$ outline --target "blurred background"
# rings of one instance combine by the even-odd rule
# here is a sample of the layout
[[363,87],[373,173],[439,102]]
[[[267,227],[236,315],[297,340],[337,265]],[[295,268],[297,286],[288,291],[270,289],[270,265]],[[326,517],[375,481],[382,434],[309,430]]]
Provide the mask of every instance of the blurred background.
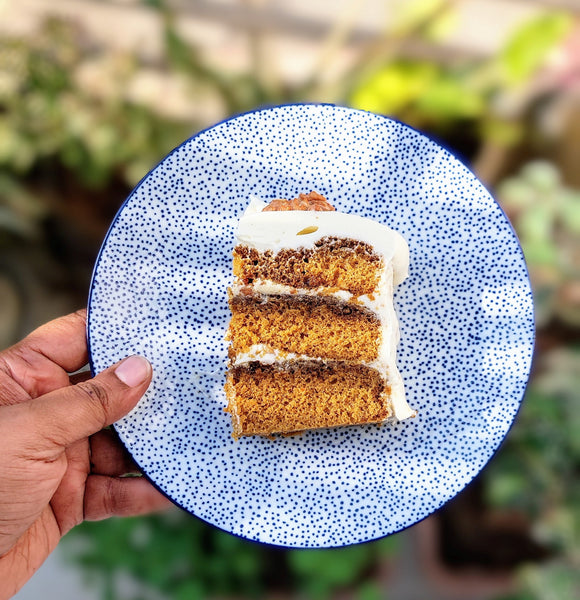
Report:
[[580,6],[579,0],[102,0],[0,0],[0,348],[6,347],[44,321],[85,305],[93,263],[109,224],[130,190],[165,154],[195,132],[230,115],[260,106],[293,101],[334,102],[393,116],[437,138],[467,163],[493,192],[511,220],[523,246],[533,284],[537,315],[537,342],[533,373],[523,407],[505,444],[477,480],[438,513],[406,531],[374,543],[330,551],[286,551],[267,548],[221,533],[178,511],[152,517],[85,524],[67,536],[58,551],[16,598],[20,599],[185,600],[211,598],[273,598],[564,600],[580,598]]

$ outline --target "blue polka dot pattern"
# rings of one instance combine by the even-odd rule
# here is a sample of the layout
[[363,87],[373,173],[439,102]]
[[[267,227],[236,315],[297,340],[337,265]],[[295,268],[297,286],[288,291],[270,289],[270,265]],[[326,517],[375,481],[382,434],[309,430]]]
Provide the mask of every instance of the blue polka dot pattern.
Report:
[[[128,354],[142,353],[154,364],[154,380],[145,397],[131,413],[116,424],[117,433],[145,474],[168,496],[192,514],[224,530],[249,539],[289,547],[335,547],[374,539],[396,532],[424,518],[459,492],[485,465],[504,438],[518,410],[529,373],[533,344],[533,308],[528,276],[518,242],[503,212],[469,170],[448,152],[410,127],[377,115],[331,105],[291,105],[255,111],[224,122],[193,137],[166,157],[134,190],[114,220],[96,264],[89,301],[88,332],[92,370],[97,373]],[[231,279],[231,255],[236,224],[251,196],[289,198],[314,189],[327,196],[338,210],[368,216],[401,232],[411,246],[410,277],[395,292],[402,334],[398,358],[410,405],[419,410],[417,418],[392,426],[366,426],[317,431],[282,439],[245,438],[234,442],[223,390],[226,356],[224,335],[229,317],[226,289]]]

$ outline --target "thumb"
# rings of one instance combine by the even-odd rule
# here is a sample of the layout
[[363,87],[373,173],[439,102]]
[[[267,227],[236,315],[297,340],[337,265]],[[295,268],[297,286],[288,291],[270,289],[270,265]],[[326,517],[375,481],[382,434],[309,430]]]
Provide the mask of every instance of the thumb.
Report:
[[126,414],[135,406],[150,384],[152,375],[151,364],[142,356],[130,356],[91,379],[75,385],[56,390],[25,404],[34,422],[34,430],[39,436],[39,442],[46,441],[52,447],[66,447],[93,434],[116,421]]

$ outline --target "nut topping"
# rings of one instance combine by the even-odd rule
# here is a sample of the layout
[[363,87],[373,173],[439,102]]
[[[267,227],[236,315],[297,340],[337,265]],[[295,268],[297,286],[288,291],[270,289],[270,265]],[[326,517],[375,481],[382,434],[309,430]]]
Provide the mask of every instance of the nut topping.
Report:
[[304,235],[316,232],[318,229],[318,227],[316,226],[309,226],[296,233],[298,234],[295,235]]
[[295,210],[304,211],[335,211],[335,208],[329,203],[325,197],[315,191],[312,191],[308,194],[301,194],[296,198],[289,200],[279,199],[272,200],[262,211],[291,211]]

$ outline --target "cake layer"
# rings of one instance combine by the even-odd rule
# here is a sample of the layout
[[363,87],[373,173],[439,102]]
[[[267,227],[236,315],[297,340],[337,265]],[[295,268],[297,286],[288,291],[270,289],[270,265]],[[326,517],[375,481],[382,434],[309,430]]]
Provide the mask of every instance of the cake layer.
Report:
[[[295,210],[287,212],[267,211],[267,204],[254,197],[240,220],[236,234],[237,245],[254,249],[261,253],[270,251],[275,255],[283,250],[302,249],[315,249],[320,242],[327,238],[335,240],[338,252],[344,240],[356,241],[365,245],[357,247],[380,257],[385,264],[393,264],[393,283],[398,286],[408,275],[409,263],[409,251],[407,243],[399,233],[380,223],[358,215],[342,213],[337,211],[321,212],[310,210]],[[346,250],[345,255],[354,254],[355,249]]]
[[268,435],[274,433],[288,433],[310,429],[348,425],[383,422],[392,416],[389,400],[389,389],[384,380],[376,370],[363,365],[355,365],[338,361],[327,363],[316,361],[291,361],[282,364],[266,365],[254,362],[231,368],[227,376],[226,390],[229,403],[226,410],[232,414],[235,438],[246,435]]
[[260,344],[279,351],[328,359],[371,362],[378,358],[382,337],[381,324],[376,314],[363,307],[341,301],[331,296],[272,295],[268,296],[249,294],[233,296],[230,300],[231,318],[228,335],[231,342],[230,358],[249,351],[251,347]]
[[326,237],[317,241],[312,248],[301,247],[295,248],[284,248],[275,253],[271,250],[260,251],[255,248],[239,245],[234,248],[233,274],[246,286],[257,280],[266,280],[296,288],[305,288],[309,289],[323,287],[344,290],[356,296],[373,294],[378,284],[383,261],[366,243],[350,239],[340,239],[333,237]]

